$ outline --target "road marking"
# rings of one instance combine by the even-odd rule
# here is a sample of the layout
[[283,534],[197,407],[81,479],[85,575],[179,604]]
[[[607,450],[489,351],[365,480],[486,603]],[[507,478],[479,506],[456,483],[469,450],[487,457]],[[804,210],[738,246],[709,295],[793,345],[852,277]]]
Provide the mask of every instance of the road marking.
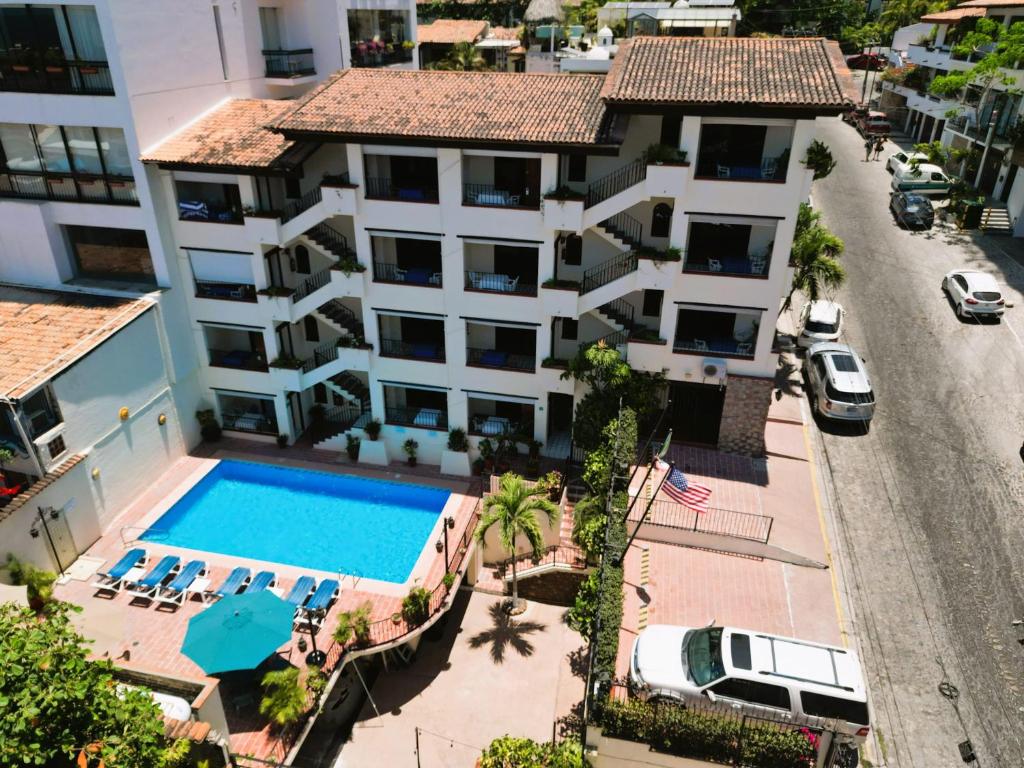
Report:
[[1012,324],[1004,314],[1002,319],[1002,323],[1008,328],[1021,348],[1024,349],[1024,342],[1018,334],[1014,328]]

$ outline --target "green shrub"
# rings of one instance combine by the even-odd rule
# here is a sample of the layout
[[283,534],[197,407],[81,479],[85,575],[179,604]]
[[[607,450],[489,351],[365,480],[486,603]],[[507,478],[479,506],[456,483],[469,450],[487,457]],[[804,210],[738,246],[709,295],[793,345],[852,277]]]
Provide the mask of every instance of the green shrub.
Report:
[[430,612],[430,603],[431,593],[423,587],[413,587],[402,601],[402,615],[411,625],[418,625],[423,623],[429,618]]
[[548,742],[538,743],[528,738],[514,737],[507,735],[496,739],[483,751],[479,763],[480,768],[583,768],[584,764],[581,746],[577,741],[562,742],[556,746]]
[[447,450],[455,452],[468,452],[468,442],[465,431],[461,428],[456,427],[450,430],[447,445]]

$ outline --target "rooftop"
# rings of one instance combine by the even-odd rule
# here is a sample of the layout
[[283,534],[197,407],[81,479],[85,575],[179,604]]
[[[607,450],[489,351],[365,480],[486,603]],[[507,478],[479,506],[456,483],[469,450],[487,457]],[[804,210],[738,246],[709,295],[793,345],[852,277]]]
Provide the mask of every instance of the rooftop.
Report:
[[971,7],[962,6],[940,12],[932,13],[922,16],[920,22],[939,23],[954,23],[965,18],[974,17],[980,17],[985,15],[985,9],[979,6]]
[[1024,0],[970,0],[961,4],[958,8],[969,7],[1024,7]]
[[475,42],[486,34],[489,23],[483,20],[457,19],[438,19],[430,24],[419,24],[417,32],[418,42],[422,44],[446,44],[469,43]]
[[667,104],[686,105],[737,104],[838,110],[853,99],[853,85],[837,43],[820,38],[779,39],[636,37],[621,44],[601,94],[608,104]]
[[229,99],[143,154],[143,162],[213,167],[267,168],[281,163],[280,157],[292,147],[292,143],[280,135],[265,130],[266,125],[278,119],[293,107],[294,102],[264,99]]
[[490,29],[489,38],[504,40],[519,40],[523,31],[523,27],[512,27],[492,26]]
[[86,355],[156,303],[148,299],[124,299],[80,293],[43,290],[0,284],[0,361],[0,398],[21,398]]
[[296,108],[271,127],[291,138],[329,134],[359,138],[396,137],[421,140],[553,145],[605,144],[606,114],[599,96],[604,77],[593,75],[536,74],[485,72],[411,71],[379,69],[352,69],[337,72],[300,101]]

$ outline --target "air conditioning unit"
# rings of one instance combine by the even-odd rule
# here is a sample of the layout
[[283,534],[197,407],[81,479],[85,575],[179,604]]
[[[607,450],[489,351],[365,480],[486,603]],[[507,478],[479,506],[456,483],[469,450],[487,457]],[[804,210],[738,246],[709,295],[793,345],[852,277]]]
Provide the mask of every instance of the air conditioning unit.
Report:
[[719,358],[704,358],[702,362],[702,375],[704,379],[711,379],[724,380],[727,373],[727,360]]

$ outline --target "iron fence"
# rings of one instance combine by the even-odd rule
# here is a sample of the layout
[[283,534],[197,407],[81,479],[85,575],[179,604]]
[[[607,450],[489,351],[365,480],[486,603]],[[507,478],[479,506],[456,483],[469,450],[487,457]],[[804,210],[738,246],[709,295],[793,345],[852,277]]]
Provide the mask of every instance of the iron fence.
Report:
[[312,48],[285,50],[261,50],[265,61],[265,76],[269,78],[295,78],[315,74],[314,60],[313,56],[314,52]]
[[114,95],[114,88],[108,63],[104,61],[59,61],[49,62],[29,61],[30,51],[12,51],[11,55],[0,57],[0,91],[84,95]]
[[[770,516],[733,510],[709,507],[706,511],[697,511],[684,505],[668,501],[656,500],[650,504],[650,510],[644,523],[648,525],[719,535],[749,540],[767,544],[769,540],[774,518]],[[633,505],[627,521],[635,523],[640,521],[648,505],[642,499]]]
[[647,163],[645,158],[641,157],[621,168],[589,184],[585,200],[585,208],[590,208],[606,200],[645,179],[647,171]]
[[516,371],[533,372],[536,366],[536,356],[532,355],[509,353],[500,350],[475,348],[467,347],[466,352],[466,364],[472,366]]
[[634,252],[628,251],[611,258],[600,264],[585,271],[578,292],[583,295],[607,284],[636,270],[638,265],[638,257]]
[[640,245],[642,241],[642,231],[643,227],[641,222],[635,218],[624,212],[620,212],[599,223],[600,226],[610,231],[620,239],[630,245]]
[[330,282],[330,277],[332,269],[330,267],[316,273],[305,279],[296,287],[292,297],[295,302],[299,301]]

